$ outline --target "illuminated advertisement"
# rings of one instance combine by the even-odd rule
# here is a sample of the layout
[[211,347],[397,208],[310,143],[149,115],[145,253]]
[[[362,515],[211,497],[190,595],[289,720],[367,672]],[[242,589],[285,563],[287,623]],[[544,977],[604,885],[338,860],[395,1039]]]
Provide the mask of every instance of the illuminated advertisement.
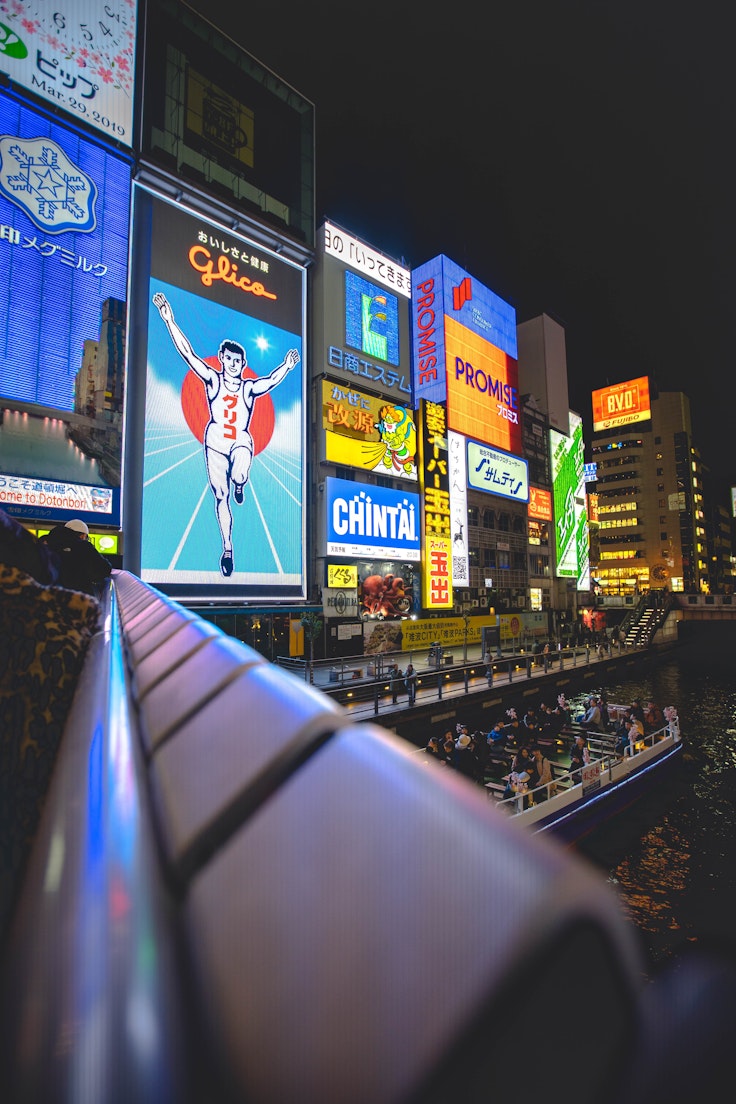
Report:
[[409,338],[410,271],[329,223],[320,227],[318,259],[313,275],[313,323],[314,373],[336,378],[346,389],[371,389],[408,410],[412,409]]
[[415,593],[416,565],[408,562],[382,560],[378,562],[369,562],[360,564],[360,584],[358,592],[360,615],[363,620],[388,620],[408,617],[417,607],[419,597]]
[[448,447],[445,405],[422,399],[420,406],[420,485],[422,497],[422,526],[423,534],[422,571],[422,599],[424,609],[444,609],[453,607],[452,562],[452,543],[450,509]]
[[399,364],[399,325],[397,296],[379,288],[372,282],[348,269],[345,273],[345,299],[346,343],[359,351],[377,359],[395,366]]
[[491,448],[486,445],[470,440],[467,445],[468,484],[472,488],[503,497],[526,503],[529,497],[528,464],[526,460]]
[[76,515],[90,523],[119,524],[131,162],[0,91],[0,252],[5,288],[0,322],[0,406],[6,408],[0,420],[0,467],[6,478],[21,477],[25,486],[12,488],[1,504],[10,513],[62,522]]
[[419,526],[419,496],[415,493],[370,485],[329,477],[325,480],[325,497],[327,508],[326,533],[326,550],[329,555],[362,556],[367,558],[396,556],[409,561],[419,561],[421,556]]
[[563,435],[554,430],[550,430],[555,531],[556,574],[560,577],[576,579],[578,590],[588,590],[590,586],[589,557],[589,537],[585,502],[583,429],[581,417],[571,411],[569,417],[570,437]]
[[322,385],[322,423],[325,430],[325,459],[331,462],[402,479],[417,481],[416,451],[417,447],[417,434],[413,411],[402,405],[386,401],[338,383],[323,380]]
[[544,521],[551,521],[553,516],[552,509],[552,494],[548,491],[530,484],[529,490],[528,517]]
[[136,21],[136,4],[128,0],[54,0],[53,5],[41,0],[6,0],[0,4],[0,67],[17,84],[102,133],[109,139],[133,147],[132,130]]
[[[140,549],[141,577],[171,594],[195,597],[213,589],[226,600],[237,597],[298,597],[304,595],[305,387],[302,351],[304,328],[304,270],[196,214],[161,199],[137,185],[134,206],[136,244],[150,264],[146,298],[139,308],[147,322],[144,432],[142,442],[126,442],[133,458],[136,448],[143,450]],[[136,490],[126,485],[126,509],[135,510]]]
[[597,390],[592,393],[593,423],[593,431],[597,432],[651,419],[650,389],[648,377],[640,377],[635,379]]
[[468,587],[470,583],[469,564],[467,482],[466,439],[461,435],[449,430],[447,434],[450,499],[450,519],[452,542],[452,579],[454,587]]
[[415,403],[421,398],[446,403],[448,428],[510,453],[521,454],[522,440],[519,407],[515,310],[445,256],[440,255],[412,272],[413,380]]
[[597,482],[597,470],[598,466],[596,461],[591,463],[585,463],[584,468],[584,479],[586,483],[593,482]]
[[[141,140],[141,158],[161,167],[165,172],[206,192],[216,191],[219,197],[243,212],[253,211],[258,224],[265,223],[312,249],[314,242],[314,106],[196,12],[178,0],[154,0],[149,5],[146,23]],[[239,219],[246,224],[247,214]]]
[[357,566],[349,564],[335,564],[327,563],[327,587],[333,589],[345,588],[346,589],[356,589],[358,581]]

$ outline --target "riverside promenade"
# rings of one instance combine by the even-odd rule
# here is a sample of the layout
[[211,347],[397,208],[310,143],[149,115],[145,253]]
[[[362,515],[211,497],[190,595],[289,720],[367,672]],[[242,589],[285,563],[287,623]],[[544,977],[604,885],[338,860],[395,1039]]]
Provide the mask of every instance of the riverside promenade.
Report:
[[[660,657],[661,648],[631,648],[615,645],[600,656],[596,647],[576,646],[545,656],[528,651],[495,655],[492,661],[493,677],[489,680],[478,644],[467,648],[467,662],[455,663],[429,664],[427,651],[422,652],[353,657],[334,663],[314,662],[312,676],[313,684],[342,705],[351,721],[374,722],[421,747],[432,737],[461,722],[486,732],[506,709],[514,706],[521,716],[529,706],[546,700],[553,708],[561,692],[569,699],[625,678]],[[411,660],[418,675],[415,705],[410,706],[403,681],[395,704],[389,669],[396,661],[403,671]],[[308,681],[309,669],[302,664],[288,667]]]

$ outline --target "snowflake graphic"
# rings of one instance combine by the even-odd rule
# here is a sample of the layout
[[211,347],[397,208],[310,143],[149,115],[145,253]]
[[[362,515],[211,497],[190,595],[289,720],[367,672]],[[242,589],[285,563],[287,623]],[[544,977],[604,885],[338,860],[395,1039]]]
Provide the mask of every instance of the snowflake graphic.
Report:
[[73,229],[84,232],[94,231],[96,224],[95,206],[98,191],[94,181],[73,164],[61,147],[48,138],[21,139],[4,135],[0,140],[0,192],[25,212],[35,225],[49,233],[60,233]]

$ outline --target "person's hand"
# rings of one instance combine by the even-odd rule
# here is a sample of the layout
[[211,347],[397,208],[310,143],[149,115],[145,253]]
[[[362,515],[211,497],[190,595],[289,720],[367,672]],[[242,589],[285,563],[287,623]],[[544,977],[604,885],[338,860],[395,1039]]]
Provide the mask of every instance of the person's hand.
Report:
[[165,296],[160,292],[156,292],[153,297],[153,302],[159,311],[162,318],[166,323],[173,321],[173,312],[169,303]]

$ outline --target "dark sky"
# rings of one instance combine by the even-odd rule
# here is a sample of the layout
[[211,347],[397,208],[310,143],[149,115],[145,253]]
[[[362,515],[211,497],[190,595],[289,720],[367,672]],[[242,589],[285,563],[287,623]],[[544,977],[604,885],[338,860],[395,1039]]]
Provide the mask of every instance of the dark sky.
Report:
[[655,0],[624,0],[613,6],[568,0],[454,5],[385,4],[368,8],[334,0],[235,7],[231,0],[196,0],[192,5],[315,105],[317,141],[317,224],[328,218],[412,268],[443,252],[515,307],[519,323],[545,311],[565,326],[571,406],[582,415],[589,435],[592,389],[647,374],[660,390],[684,391],[690,398],[696,445],[723,486],[736,482],[736,374],[733,366],[734,270],[733,68],[727,24],[701,9]]

